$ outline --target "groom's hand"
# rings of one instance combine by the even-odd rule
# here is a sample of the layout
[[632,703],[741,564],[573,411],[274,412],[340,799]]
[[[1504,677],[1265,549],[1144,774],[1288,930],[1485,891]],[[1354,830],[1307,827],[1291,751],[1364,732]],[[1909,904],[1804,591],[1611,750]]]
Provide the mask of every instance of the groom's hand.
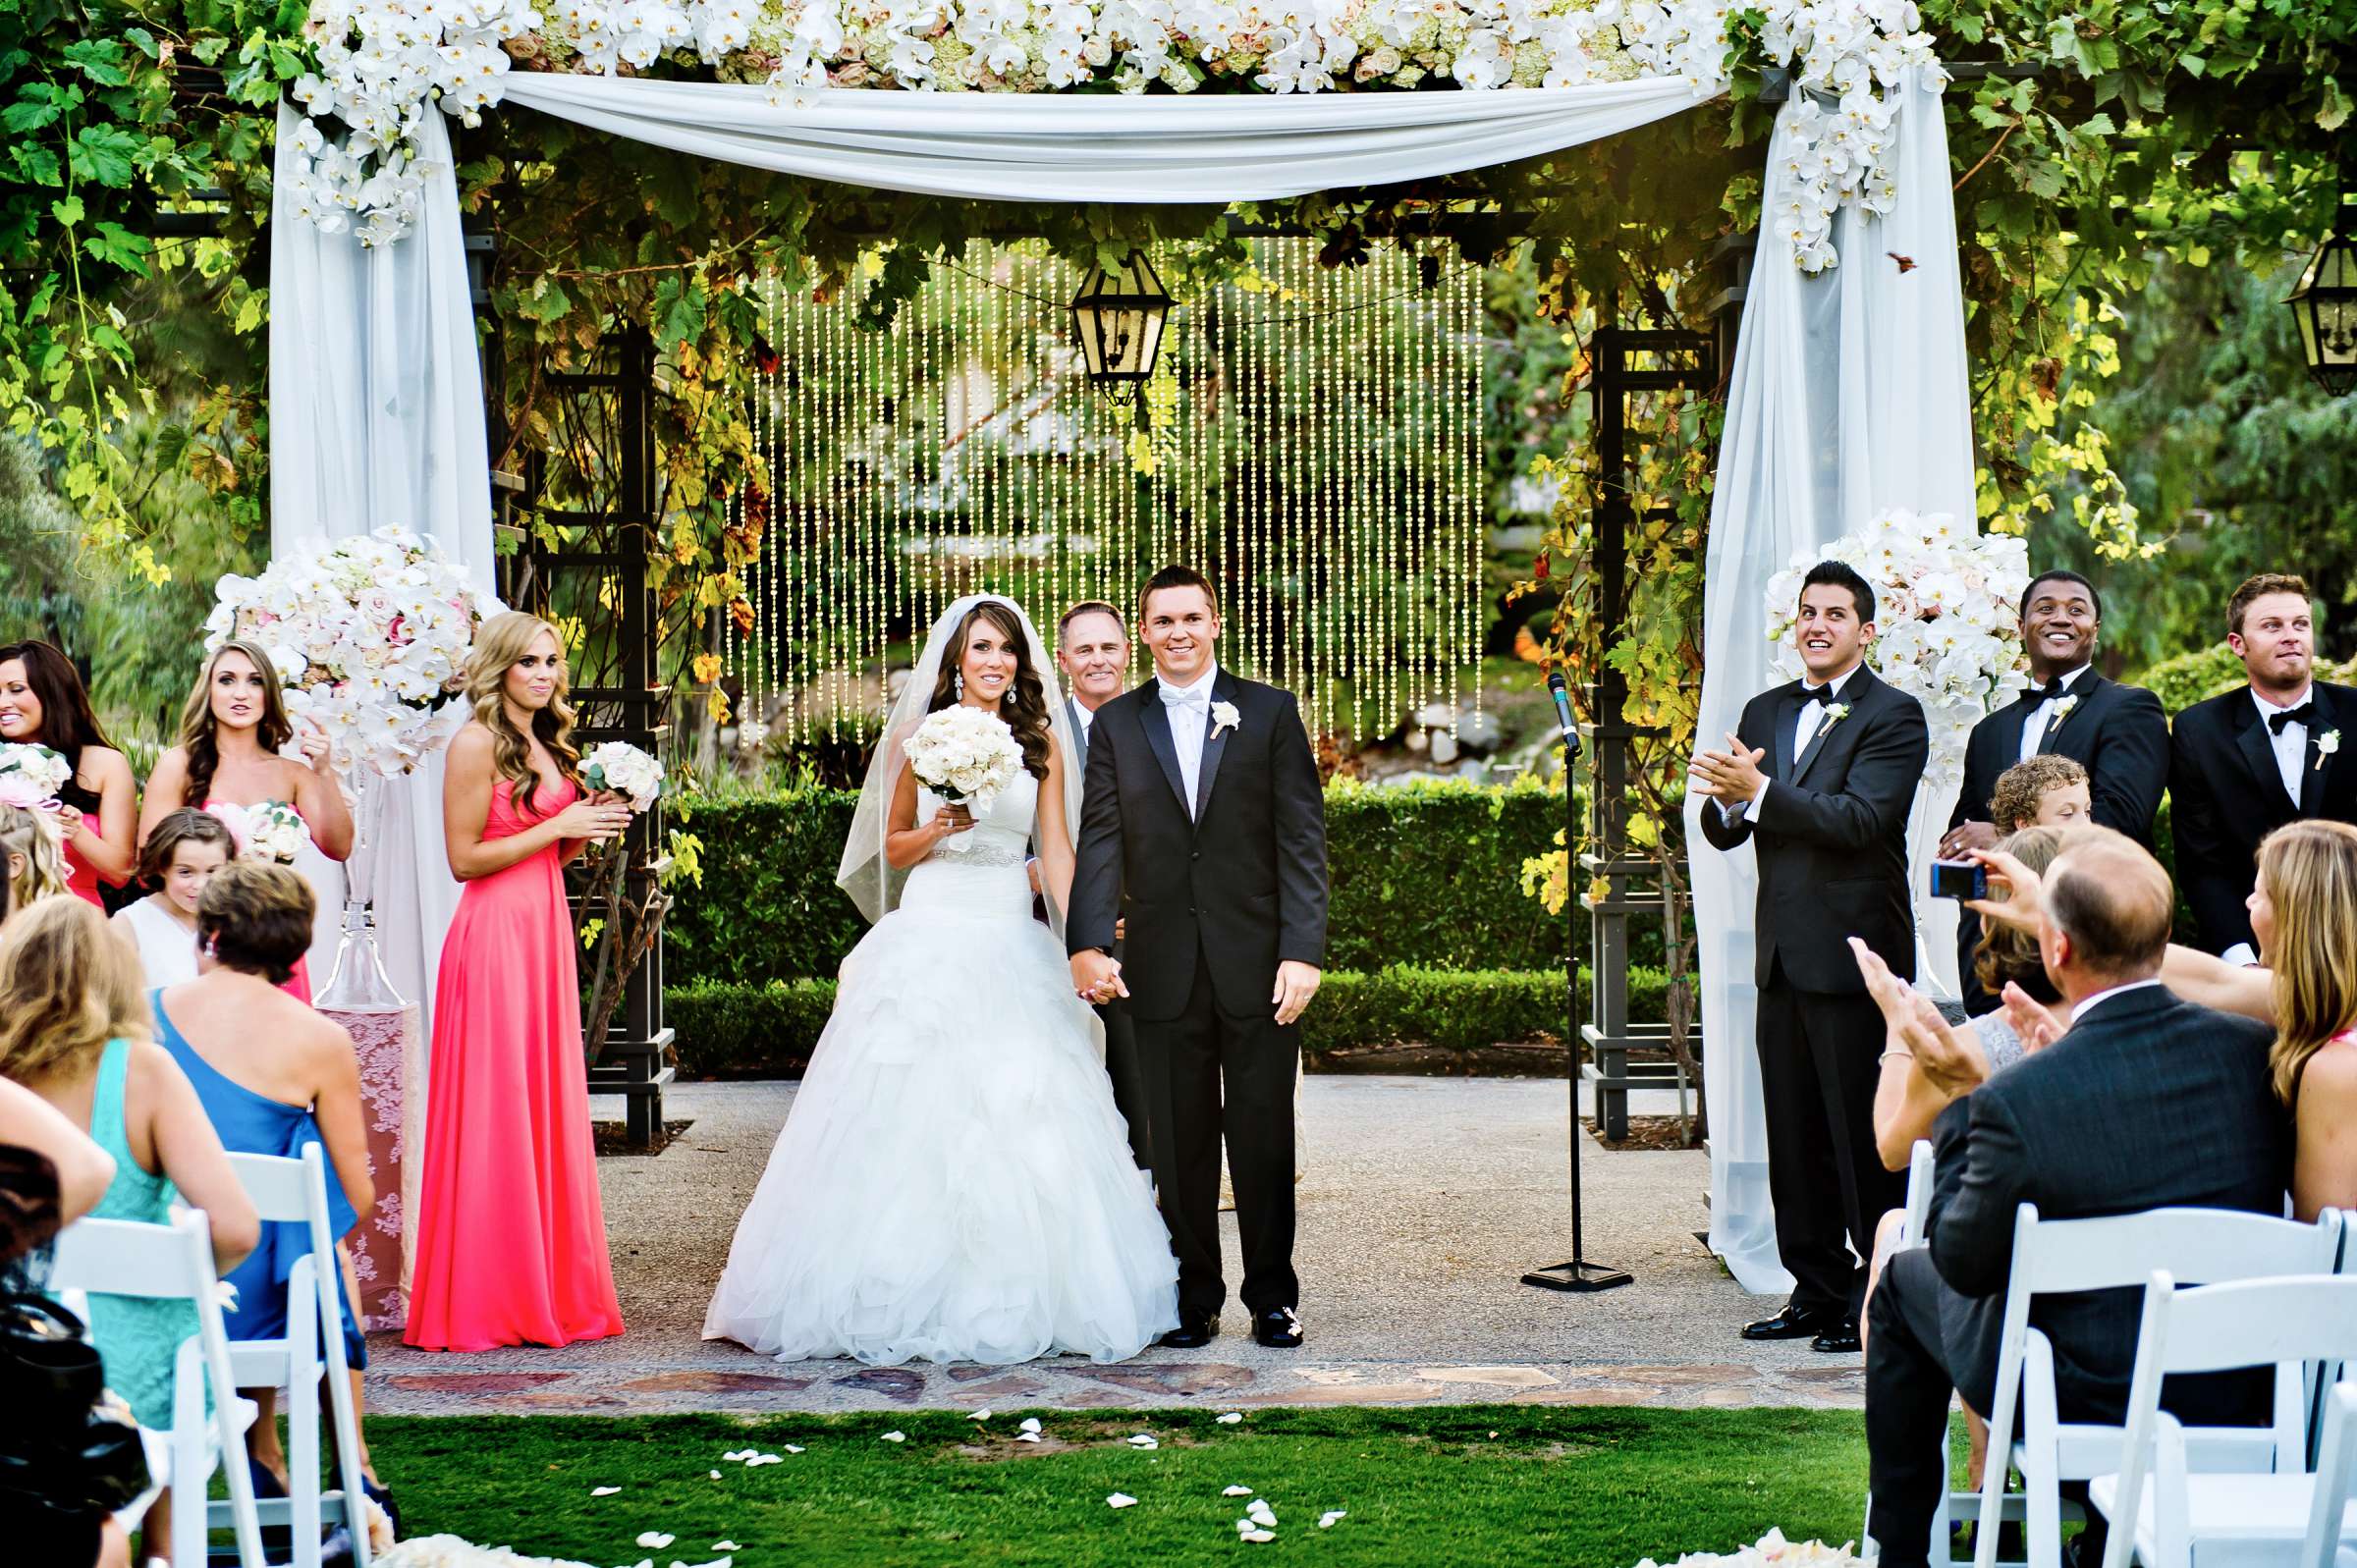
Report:
[[1100,1004],[1118,997],[1126,997],[1128,993],[1121,978],[1119,962],[1100,949],[1092,948],[1073,954],[1069,960],[1076,996],[1093,1004]]
[[1278,970],[1272,1002],[1276,1009],[1276,1023],[1288,1026],[1300,1017],[1319,988],[1322,976],[1317,966],[1295,960],[1288,960],[1281,963]]

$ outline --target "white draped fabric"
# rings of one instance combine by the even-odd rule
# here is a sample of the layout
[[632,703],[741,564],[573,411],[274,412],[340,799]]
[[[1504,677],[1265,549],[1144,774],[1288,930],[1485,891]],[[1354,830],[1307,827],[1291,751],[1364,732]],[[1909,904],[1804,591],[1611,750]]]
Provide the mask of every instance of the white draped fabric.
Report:
[[[1771,683],[1763,588],[1795,553],[1827,544],[1889,507],[1973,517],[1975,493],[1958,254],[1940,95],[1915,81],[1897,112],[1896,209],[1884,218],[1844,207],[1833,229],[1841,264],[1812,278],[1793,266],[1790,243],[1763,223],[1732,368],[1706,559],[1705,664],[1698,731],[1706,744],[1733,730],[1746,700]],[[1707,846],[1690,803],[1686,820],[1697,924],[1712,1164],[1710,1244],[1747,1289],[1770,1294],[1792,1287],[1776,1250],[1756,1046],[1753,925],[1756,869],[1749,846],[1727,855]],[[1934,989],[1954,993],[1953,908],[1919,896],[1919,955]],[[1924,788],[1914,807],[1916,887],[1952,803],[1952,793]],[[1770,153],[1762,211],[1774,214],[1792,178],[1789,163]]]
[[[396,525],[432,537],[487,590],[496,584],[482,394],[449,141],[439,115],[426,115],[420,140],[442,174],[428,183],[417,230],[406,243],[365,249],[349,234],[329,235],[292,209],[283,161],[301,116],[282,103],[279,130],[281,165],[271,223],[270,386],[273,553]],[[448,871],[442,838],[441,759],[437,753],[408,777],[388,782],[375,866],[379,947],[398,990],[430,1013],[435,968],[460,890]],[[318,889],[320,907],[310,964],[314,985],[324,985],[336,954],[345,886],[341,867],[310,850],[298,863]]]
[[[774,104],[762,88],[517,72],[505,80],[507,100],[623,136],[792,175],[955,197],[1125,203],[1225,202],[1412,180],[1543,154],[1660,120],[1699,102],[1687,81],[1663,79],[1531,90],[1203,97],[959,94],[826,89],[806,108]],[[1795,268],[1790,244],[1764,223],[1729,395],[1709,549],[1702,734],[1722,733],[1768,675],[1761,587],[1794,551],[1828,541],[1890,505],[1972,516],[1973,489],[1960,289],[1944,128],[1937,92],[1911,82],[1898,112],[1897,210],[1882,219],[1843,208],[1832,234],[1841,264],[1813,278]],[[369,251],[351,234],[327,236],[285,208],[293,115],[282,108],[280,204],[272,228],[273,545],[402,523],[488,573],[492,557],[480,389],[448,140],[428,115],[425,210],[414,235]],[[1750,857],[1700,850],[1693,857],[1713,1142],[1713,1243],[1749,1289],[1788,1286],[1775,1254],[1752,1027]],[[452,896],[438,836],[438,768],[407,788],[389,826],[382,903],[395,911],[388,955],[404,993],[430,1000],[430,974]],[[1793,171],[1772,151],[1764,210],[1774,214]],[[1926,946],[1942,962],[1953,945],[1927,925]],[[1935,827],[1947,803],[1924,800],[1917,821]],[[1903,274],[1888,250],[1917,262]]]
[[821,89],[807,109],[772,103],[766,87],[515,72],[506,79],[506,100],[625,136],[705,157],[818,179],[942,196],[1058,202],[1222,203],[1420,179],[1532,157],[1626,131],[1694,106],[1699,96],[1685,80],[1655,78],[1552,89],[1185,97]]

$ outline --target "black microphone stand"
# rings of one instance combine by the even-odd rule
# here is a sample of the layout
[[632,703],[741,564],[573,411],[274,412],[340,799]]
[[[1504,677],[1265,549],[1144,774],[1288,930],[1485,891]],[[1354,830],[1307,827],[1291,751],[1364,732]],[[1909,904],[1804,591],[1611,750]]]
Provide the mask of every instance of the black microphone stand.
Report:
[[[1566,959],[1566,1046],[1569,1108],[1568,1157],[1571,1220],[1571,1259],[1523,1273],[1522,1284],[1564,1292],[1593,1292],[1632,1283],[1631,1273],[1585,1260],[1582,1218],[1579,1017],[1576,944]],[[1579,814],[1573,783],[1582,745],[1569,706],[1565,677],[1560,672],[1549,674],[1548,684],[1556,705],[1564,752],[1566,885],[1566,913],[1577,897]]]

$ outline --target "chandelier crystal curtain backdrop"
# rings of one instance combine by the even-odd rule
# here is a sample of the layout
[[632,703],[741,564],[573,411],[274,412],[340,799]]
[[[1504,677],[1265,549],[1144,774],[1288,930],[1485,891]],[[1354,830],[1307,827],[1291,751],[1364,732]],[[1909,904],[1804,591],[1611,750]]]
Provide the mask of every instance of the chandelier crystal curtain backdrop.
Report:
[[[884,711],[886,676],[909,637],[958,596],[986,587],[1017,599],[1044,629],[1073,603],[1099,598],[1130,610],[1137,583],[1160,564],[1186,560],[1214,568],[1227,597],[1223,660],[1297,692],[1313,731],[1384,732],[1426,704],[1477,701],[1483,584],[1481,273],[1459,266],[1422,290],[1414,257],[1387,249],[1358,269],[1320,268],[1313,242],[1256,241],[1251,273],[1175,310],[1135,407],[1106,398],[1059,301],[1097,286],[1036,244],[978,246],[935,276],[887,333],[858,331],[849,297],[820,301],[770,277],[759,288],[768,352],[751,369],[756,443],[769,463],[770,489],[735,503],[766,514],[767,537],[749,584],[752,626],[727,625],[723,664],[742,684],[737,711],[759,738],[865,737]],[[1111,286],[1159,289],[1149,267]]]

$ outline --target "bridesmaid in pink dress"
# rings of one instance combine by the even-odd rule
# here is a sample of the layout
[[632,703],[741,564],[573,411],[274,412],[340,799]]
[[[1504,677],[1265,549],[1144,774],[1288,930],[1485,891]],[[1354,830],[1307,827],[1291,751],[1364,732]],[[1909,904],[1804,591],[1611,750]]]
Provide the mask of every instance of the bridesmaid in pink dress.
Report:
[[468,662],[465,686],[475,717],[451,742],[446,766],[445,834],[452,874],[466,886],[444,943],[437,984],[420,1198],[406,1343],[422,1348],[466,1351],[525,1343],[552,1346],[620,1334],[623,1326],[603,1223],[587,1101],[575,943],[561,870],[591,838],[613,837],[630,825],[628,806],[580,791],[559,637],[545,622],[511,611],[483,622]]
[[62,652],[45,641],[30,640],[0,647],[0,742],[41,744],[65,756],[75,775],[59,795],[69,890],[101,909],[100,881],[119,887],[128,880],[136,862],[133,828],[138,791],[129,761],[106,741],[77,670]]
[[[183,710],[179,744],[161,755],[148,784],[139,818],[137,840],[142,846],[158,822],[179,807],[249,806],[272,801],[288,803],[303,818],[317,849],[339,863],[351,855],[354,822],[334,771],[332,747],[325,735],[307,724],[300,737],[284,706],[276,671],[265,650],[247,640],[230,640],[213,653]],[[282,988],[307,1004],[311,996],[306,962],[298,962],[293,978]],[[301,762],[279,756],[280,748],[299,738]]]

